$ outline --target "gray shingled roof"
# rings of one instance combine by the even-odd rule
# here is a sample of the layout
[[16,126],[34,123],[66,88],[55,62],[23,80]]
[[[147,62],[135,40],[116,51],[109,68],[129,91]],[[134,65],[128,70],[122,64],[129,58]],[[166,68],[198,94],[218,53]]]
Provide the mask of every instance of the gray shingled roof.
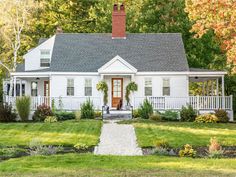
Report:
[[34,71],[36,70],[25,71],[25,67],[24,63],[22,64],[18,64],[16,70],[16,72],[47,72],[52,70],[49,68],[42,69],[38,70]]
[[193,72],[219,72],[219,70],[213,70],[200,68],[190,68],[190,71]]
[[50,71],[67,72],[97,72],[99,68],[116,56],[118,55],[121,57],[133,66],[140,72],[155,71],[189,71],[189,70],[181,34],[173,33],[145,34],[127,34],[127,39],[112,39],[110,34],[68,34],[65,33],[61,34],[57,34],[55,40],[52,57]]
[[40,38],[38,42],[38,46],[39,45],[46,41],[47,40],[49,39],[47,38]]

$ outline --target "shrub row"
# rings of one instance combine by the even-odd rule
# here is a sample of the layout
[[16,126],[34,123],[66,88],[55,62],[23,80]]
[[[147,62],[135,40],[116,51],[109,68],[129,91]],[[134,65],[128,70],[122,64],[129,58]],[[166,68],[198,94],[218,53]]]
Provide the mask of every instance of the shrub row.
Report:
[[[90,100],[87,100],[86,102],[81,105],[81,109],[79,111],[75,112],[55,111],[55,108],[51,109],[48,105],[44,104],[38,106],[32,117],[34,121],[39,121],[52,122],[68,120],[75,119],[94,119],[95,117],[100,118],[102,113],[99,111],[95,111],[93,104]],[[16,106],[17,112],[22,122],[23,121],[28,121],[30,112],[30,97],[24,96],[26,97],[23,97],[17,98],[16,102]],[[17,116],[16,112],[12,110],[12,106],[7,104],[0,103],[0,122],[11,122],[16,121]]]
[[149,119],[157,121],[179,121],[177,120],[188,122],[194,122],[192,121],[198,122],[209,123],[216,122],[225,123],[229,121],[229,118],[226,111],[224,110],[218,109],[220,110],[215,110],[215,114],[205,114],[197,116],[197,112],[189,105],[185,107],[182,107],[182,108],[179,113],[177,111],[169,110],[168,110],[163,113],[157,111],[156,113],[153,109],[152,105],[146,98],[143,103],[144,104],[141,104],[138,110],[134,110],[133,112],[133,116],[134,118],[138,118]]

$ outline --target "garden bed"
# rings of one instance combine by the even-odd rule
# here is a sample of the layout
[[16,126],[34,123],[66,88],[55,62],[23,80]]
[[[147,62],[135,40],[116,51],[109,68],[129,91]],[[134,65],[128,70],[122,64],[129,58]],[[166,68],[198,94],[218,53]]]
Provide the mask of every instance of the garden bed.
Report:
[[[236,158],[236,146],[226,146],[222,147],[223,153],[224,151],[223,157],[226,158]],[[197,154],[196,157],[200,158],[204,158],[208,157],[208,147],[198,147],[193,149],[196,150]],[[156,151],[156,148],[152,147],[148,147],[146,148],[142,148],[143,154],[146,155],[154,155]],[[167,151],[169,152],[168,156],[177,156],[175,157],[179,156],[178,154],[181,149],[182,148],[168,148]]]
[[[31,151],[32,149],[28,147],[24,146],[19,146],[15,147],[1,147],[0,150],[0,161],[5,160],[7,160],[13,158],[18,158],[26,156],[31,156]],[[60,150],[54,154],[63,154],[72,153],[78,154],[85,153],[92,153],[94,150],[94,146],[89,147],[82,149],[78,149],[74,147],[67,146],[60,146],[54,145],[56,146],[48,146],[46,147],[52,148],[56,148],[60,147]],[[53,154],[49,154],[46,156],[52,155],[54,155]]]

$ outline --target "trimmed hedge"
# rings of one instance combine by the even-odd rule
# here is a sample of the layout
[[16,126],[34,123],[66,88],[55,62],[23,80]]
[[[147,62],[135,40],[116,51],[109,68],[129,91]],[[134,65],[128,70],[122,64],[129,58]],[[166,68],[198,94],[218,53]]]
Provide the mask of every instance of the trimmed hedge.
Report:
[[77,118],[76,117],[74,112],[66,112],[62,111],[60,112],[55,112],[55,115],[59,121],[70,120]]

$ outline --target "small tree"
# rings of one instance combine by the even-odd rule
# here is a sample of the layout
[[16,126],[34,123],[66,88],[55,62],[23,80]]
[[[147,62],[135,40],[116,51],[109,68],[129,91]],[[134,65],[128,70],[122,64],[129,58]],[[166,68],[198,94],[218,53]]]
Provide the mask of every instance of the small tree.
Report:
[[138,87],[136,83],[134,82],[130,82],[126,87],[126,92],[125,96],[127,103],[128,106],[130,103],[130,97],[129,97],[131,92],[137,91],[138,89]]
[[107,83],[103,80],[99,82],[96,87],[98,91],[104,92],[103,93],[103,100],[105,106],[108,102],[108,87]]

